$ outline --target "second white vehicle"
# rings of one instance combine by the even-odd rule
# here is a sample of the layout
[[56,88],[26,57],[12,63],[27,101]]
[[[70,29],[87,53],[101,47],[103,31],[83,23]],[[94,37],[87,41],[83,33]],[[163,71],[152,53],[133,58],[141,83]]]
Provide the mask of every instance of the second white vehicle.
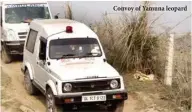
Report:
[[29,28],[29,23],[34,19],[51,19],[52,17],[49,6],[47,2],[41,2],[33,1],[35,2],[19,1],[14,1],[16,2],[10,1],[6,1],[4,2],[0,2],[0,19],[1,23],[0,24],[1,36],[2,60],[6,63],[10,63],[12,59],[12,56],[16,54],[23,54],[23,50],[24,42],[26,38]]

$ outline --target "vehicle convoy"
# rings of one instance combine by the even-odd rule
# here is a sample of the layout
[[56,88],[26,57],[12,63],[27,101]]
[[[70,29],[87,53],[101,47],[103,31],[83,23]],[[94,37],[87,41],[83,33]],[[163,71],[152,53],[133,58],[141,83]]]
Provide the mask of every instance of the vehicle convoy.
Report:
[[16,1],[18,2],[4,1],[6,2],[0,2],[0,18],[1,42],[2,60],[6,63],[10,63],[12,59],[12,56],[16,54],[23,54],[23,50],[24,42],[26,38],[27,32],[29,28],[29,24],[31,20],[36,19],[50,19],[52,18],[49,6],[47,2],[35,2],[37,1],[31,2],[23,2],[25,1],[20,2]]
[[92,105],[103,105],[113,112],[123,112],[124,102],[127,98],[127,92],[124,86],[123,78],[112,66],[107,63],[106,59],[105,54],[102,47],[98,37],[91,29],[82,23],[75,21],[64,19],[48,19],[46,20],[33,20],[30,25],[30,29],[24,47],[23,62],[21,70],[24,74],[24,80],[25,88],[30,95],[37,94],[37,90],[40,90],[46,97],[47,112],[57,112],[64,111],[62,107],[68,105],[72,106]]

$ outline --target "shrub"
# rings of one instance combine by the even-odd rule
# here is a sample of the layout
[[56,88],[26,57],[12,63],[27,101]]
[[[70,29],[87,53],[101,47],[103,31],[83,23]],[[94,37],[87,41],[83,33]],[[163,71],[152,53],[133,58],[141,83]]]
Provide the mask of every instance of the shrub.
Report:
[[153,73],[154,71],[154,61],[155,53],[156,55],[155,49],[157,46],[157,37],[153,36],[151,31],[148,25],[147,12],[143,11],[142,12],[135,16],[131,17],[125,14],[121,15],[118,20],[112,19],[111,20],[110,15],[106,14],[104,16],[104,23],[97,23],[98,30],[97,33],[99,36],[104,47],[108,60],[108,62],[118,69],[119,71],[123,72],[128,70],[132,71],[133,70],[138,70],[142,71],[146,73]]

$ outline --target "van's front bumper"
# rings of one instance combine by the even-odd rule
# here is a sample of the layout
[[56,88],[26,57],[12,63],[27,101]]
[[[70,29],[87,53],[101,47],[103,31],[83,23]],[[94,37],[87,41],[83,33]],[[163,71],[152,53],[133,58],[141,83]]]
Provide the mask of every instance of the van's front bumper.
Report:
[[22,55],[23,54],[23,50],[25,41],[4,41],[3,44],[5,45],[6,49],[7,50],[9,54],[18,54]]
[[[126,90],[122,91],[118,91],[110,92],[99,92],[87,93],[83,93],[72,95],[74,94],[69,95],[71,94],[59,96],[55,96],[56,100],[56,103],[59,104],[67,104],[82,103],[104,103],[118,101],[126,100],[128,99],[128,95]],[[106,101],[102,101],[88,102],[82,102],[82,96],[87,96],[89,95],[106,95]],[[116,98],[112,97],[115,95],[119,95],[122,97],[120,98]],[[64,101],[68,100],[71,99],[73,100],[70,102],[66,102]]]

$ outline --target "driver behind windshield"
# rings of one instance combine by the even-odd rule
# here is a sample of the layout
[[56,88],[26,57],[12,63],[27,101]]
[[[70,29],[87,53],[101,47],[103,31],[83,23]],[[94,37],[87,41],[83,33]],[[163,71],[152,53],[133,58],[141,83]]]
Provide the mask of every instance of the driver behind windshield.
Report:
[[14,23],[15,21],[19,21],[20,20],[19,16],[15,13],[15,11],[11,9],[7,9],[5,12],[6,15],[5,18],[6,16],[5,21],[8,22],[9,20],[10,23]]
[[53,59],[67,58],[74,57],[88,57],[101,56],[101,51],[98,44],[97,40],[92,38],[74,38],[70,39],[64,39],[52,40],[50,43],[50,58]]
[[29,22],[33,19],[49,19],[50,17],[49,12],[47,7],[14,7],[10,8],[6,8],[5,12],[6,16],[5,20],[6,22],[7,23],[14,23]]
[[83,47],[79,45],[69,45],[71,54],[79,54],[83,52]]

